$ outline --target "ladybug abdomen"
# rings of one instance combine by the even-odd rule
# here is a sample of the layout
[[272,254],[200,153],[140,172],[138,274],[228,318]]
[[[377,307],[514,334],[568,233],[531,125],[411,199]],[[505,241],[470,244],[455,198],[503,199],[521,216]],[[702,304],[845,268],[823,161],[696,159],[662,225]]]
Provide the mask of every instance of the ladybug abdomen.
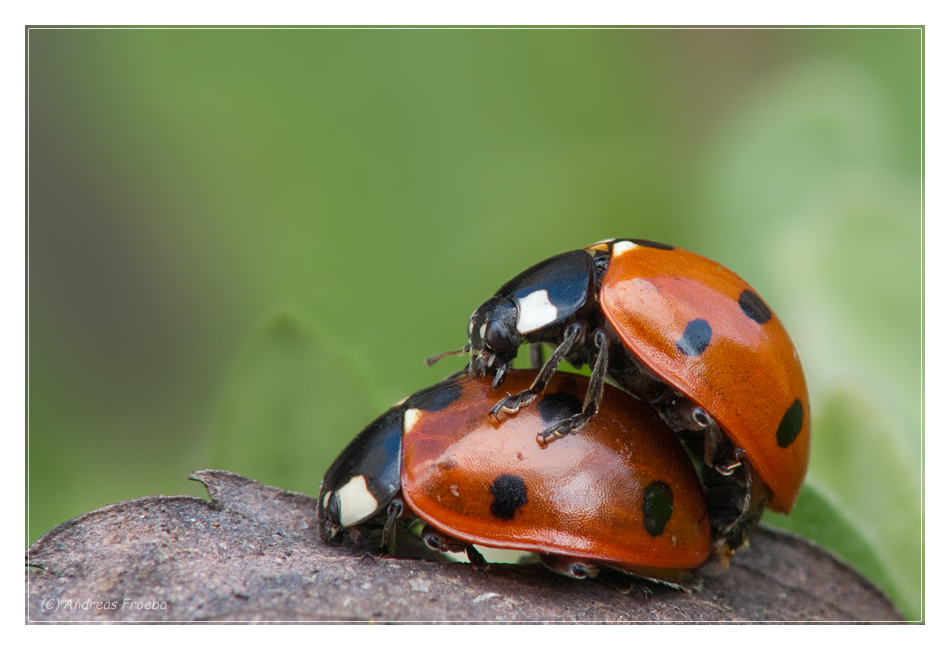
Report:
[[[574,435],[543,448],[536,443],[536,433],[565,410],[579,410],[585,383],[580,377],[558,373],[545,397],[513,417],[498,419],[485,416],[482,399],[473,400],[471,409],[460,404],[451,427],[433,420],[421,420],[404,436],[403,493],[410,508],[427,522],[450,536],[474,544],[588,558],[617,565],[684,568],[700,566],[710,554],[710,529],[699,482],[682,447],[650,408],[620,391],[608,386],[598,418],[580,435]],[[513,372],[508,381],[513,392],[529,386],[534,374]]]

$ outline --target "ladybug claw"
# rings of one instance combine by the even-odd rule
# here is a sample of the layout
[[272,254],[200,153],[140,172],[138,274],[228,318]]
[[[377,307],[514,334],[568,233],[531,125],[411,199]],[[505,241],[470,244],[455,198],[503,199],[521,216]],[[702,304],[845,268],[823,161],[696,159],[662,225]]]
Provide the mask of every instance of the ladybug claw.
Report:
[[529,389],[517,394],[501,400],[492,408],[490,412],[493,416],[498,417],[499,412],[502,411],[509,414],[516,414],[522,406],[529,404],[534,401],[536,394]]
[[507,413],[516,413],[520,405],[516,404],[513,408],[509,403],[511,399],[510,397],[500,401],[494,405],[490,412],[493,417],[499,417],[499,413],[503,410]]
[[587,423],[591,416],[585,413],[581,413],[572,417],[562,421],[546,429],[537,435],[537,440],[539,445],[543,448],[555,440],[565,437],[567,435],[575,432],[581,428]]
[[737,448],[734,452],[733,457],[727,461],[720,464],[714,465],[715,469],[724,476],[731,476],[735,470],[742,466],[748,454],[742,448]]

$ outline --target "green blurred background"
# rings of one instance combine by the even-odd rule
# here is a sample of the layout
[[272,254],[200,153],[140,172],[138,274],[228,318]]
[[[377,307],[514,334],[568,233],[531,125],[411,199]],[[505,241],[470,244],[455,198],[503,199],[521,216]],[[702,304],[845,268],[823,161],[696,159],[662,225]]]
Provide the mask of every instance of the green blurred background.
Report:
[[544,257],[611,237],[649,238],[676,244],[720,261],[747,279],[769,302],[796,341],[809,381],[814,412],[812,464],[806,487],[791,517],[767,517],[834,549],[882,586],[912,619],[922,608],[921,29],[817,30],[30,30],[29,35],[29,386],[27,545],[58,523],[109,503],[157,493],[204,495],[186,475],[207,466],[237,471],[270,484],[315,495],[325,468],[359,429],[394,402],[460,367],[456,358],[427,369],[424,358],[463,345],[469,314],[507,279]]

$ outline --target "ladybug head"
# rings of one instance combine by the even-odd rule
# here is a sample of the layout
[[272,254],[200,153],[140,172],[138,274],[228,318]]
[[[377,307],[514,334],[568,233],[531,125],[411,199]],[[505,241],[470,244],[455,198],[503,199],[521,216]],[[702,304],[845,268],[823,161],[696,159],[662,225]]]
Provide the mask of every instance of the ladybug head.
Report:
[[487,301],[474,312],[469,323],[469,332],[471,359],[469,366],[469,375],[475,377],[480,377],[490,372],[494,374],[507,372],[509,363],[516,357],[518,348],[524,341],[524,336],[517,330],[518,310],[516,304],[508,298],[496,296]]

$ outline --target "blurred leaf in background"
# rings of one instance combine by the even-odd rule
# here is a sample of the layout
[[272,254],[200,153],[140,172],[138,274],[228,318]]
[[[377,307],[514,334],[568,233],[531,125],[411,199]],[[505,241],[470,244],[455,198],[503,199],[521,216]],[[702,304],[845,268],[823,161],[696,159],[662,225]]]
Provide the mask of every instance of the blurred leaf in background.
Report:
[[[898,128],[879,87],[865,70],[835,56],[823,56],[790,68],[751,91],[711,152],[706,224],[731,223],[735,226],[709,234],[712,242],[730,232],[742,232],[749,246],[732,256],[759,278],[762,294],[770,297],[801,350],[813,398],[814,438],[808,484],[828,502],[836,515],[851,523],[874,554],[885,576],[853,557],[849,558],[888,587],[905,610],[919,600],[922,559],[921,476],[921,257],[922,233],[919,175],[897,163]],[[798,509],[788,518],[768,517],[770,523],[806,531],[805,509]],[[827,545],[848,558],[847,546],[826,541]]]
[[720,261],[747,279],[769,302],[795,340],[806,370],[814,411],[812,465],[800,503],[790,517],[768,517],[832,548],[884,587],[911,619],[921,615],[922,518],[921,349],[921,29],[509,30],[30,29],[29,34],[29,427],[27,544],[61,521],[108,503],[149,494],[201,491],[184,480],[190,471],[211,465],[314,494],[326,467],[357,431],[394,402],[460,368],[461,359],[426,368],[424,358],[462,345],[470,312],[514,274],[545,257],[608,237],[641,237],[674,243]]
[[317,469],[327,467],[336,456],[323,439],[331,432],[356,432],[378,415],[381,409],[373,398],[376,393],[358,361],[342,352],[341,346],[328,344],[291,314],[276,315],[251,342],[229,374],[223,393],[219,398],[212,428],[210,457],[212,465],[259,478],[263,482],[298,491],[312,491]]

